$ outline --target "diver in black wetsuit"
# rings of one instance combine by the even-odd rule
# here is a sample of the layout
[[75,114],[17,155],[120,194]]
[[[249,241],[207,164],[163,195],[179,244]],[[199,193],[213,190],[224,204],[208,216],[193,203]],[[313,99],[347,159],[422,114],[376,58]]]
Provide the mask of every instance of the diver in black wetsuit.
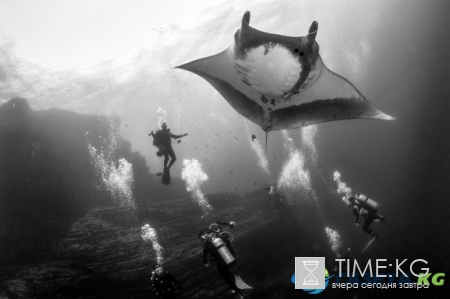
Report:
[[349,208],[352,208],[355,219],[356,217],[355,224],[359,226],[361,220],[364,220],[363,229],[368,234],[373,238],[377,238],[378,233],[374,233],[370,227],[373,221],[384,221],[385,217],[376,212],[378,211],[368,205],[361,204],[361,202],[367,202],[368,198],[364,195],[356,192],[355,196],[349,196],[347,199],[349,203]]
[[202,257],[202,261],[206,267],[209,267],[208,256],[210,254],[210,261],[215,262],[220,276],[242,299],[243,297],[243,292],[236,284],[236,279],[234,274],[230,272],[230,268],[236,264],[235,253],[231,245],[230,234],[225,234],[221,226],[224,225],[233,228],[234,226],[234,222],[217,222],[210,225],[208,229],[202,231],[199,236],[204,242]]
[[179,297],[181,290],[181,285],[179,281],[168,271],[163,270],[162,265],[155,265],[152,272],[151,281],[152,290],[154,295],[157,299],[175,299]]
[[[188,135],[187,133],[180,135],[175,135],[170,132],[170,129],[168,129],[166,123],[161,124],[161,130],[158,130],[155,134],[152,130],[148,135],[154,138],[153,146],[154,144],[158,149],[157,155],[160,156],[164,155],[164,171],[168,171],[173,164],[174,164],[176,160],[176,156],[171,144],[172,139],[178,139]],[[170,163],[168,164],[169,160],[170,156]]]

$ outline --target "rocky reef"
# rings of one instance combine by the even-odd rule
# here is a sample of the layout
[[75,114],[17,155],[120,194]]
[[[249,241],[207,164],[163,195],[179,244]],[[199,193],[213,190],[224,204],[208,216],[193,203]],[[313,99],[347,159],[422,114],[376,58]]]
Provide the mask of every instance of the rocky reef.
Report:
[[105,146],[111,136],[116,136],[113,160],[123,158],[132,165],[134,180],[132,188],[133,196],[136,203],[156,202],[187,195],[182,180],[174,179],[170,193],[162,187],[157,177],[150,173],[145,160],[139,153],[131,151],[130,143],[120,138],[117,131],[121,120],[115,117],[83,115],[68,111],[56,109],[33,111],[26,100],[22,98],[14,98],[0,106],[0,245],[0,264],[4,264],[27,261],[34,261],[54,255],[58,240],[64,236],[72,223],[95,207],[107,207],[115,204],[107,190],[101,186],[101,179],[96,171],[89,152],[89,145],[100,149]]
[[[156,254],[151,242],[143,240],[141,233],[141,225],[148,224],[156,230],[159,242],[163,249],[164,267],[174,274],[182,285],[182,298],[235,298],[229,288],[220,278],[215,267],[205,268],[201,262],[202,242],[197,236],[198,232],[209,225],[213,220],[232,220],[236,222],[235,228],[231,230],[234,236],[233,244],[238,258],[238,272],[248,284],[261,288],[267,288],[274,283],[287,284],[286,276],[268,276],[275,280],[265,279],[260,281],[253,275],[259,271],[276,273],[285,267],[286,260],[279,257],[288,256],[292,246],[285,248],[276,246],[274,239],[282,240],[299,233],[295,228],[281,225],[291,217],[294,221],[295,215],[288,209],[281,211],[274,209],[268,201],[266,191],[254,192],[247,200],[232,194],[218,194],[209,196],[214,210],[207,216],[202,215],[202,211],[190,197],[159,203],[140,204],[136,208],[116,207],[95,208],[72,224],[67,234],[57,241],[56,257],[36,263],[23,263],[8,267],[6,272],[2,272],[2,290],[5,297],[37,298],[152,298],[149,281],[152,267],[156,262]],[[277,249],[278,253],[273,253],[267,245]],[[276,269],[271,268],[273,263],[278,264]],[[257,246],[262,246],[258,252]]]
[[168,190],[145,164],[145,159],[131,149],[130,143],[118,137],[113,159],[125,159],[132,164],[134,182],[132,189],[134,201],[132,205],[123,205],[114,200],[109,192],[98,184],[99,177],[89,153],[89,145],[101,149],[120,124],[119,118],[78,114],[56,109],[33,111],[25,99],[15,98],[0,106],[0,264],[0,298],[151,298],[149,277],[157,258],[152,243],[141,238],[141,227],[147,223],[157,232],[165,267],[177,277],[182,285],[182,298],[235,298],[220,278],[215,267],[205,268],[201,262],[202,241],[196,235],[214,221],[236,221],[233,244],[238,258],[238,272],[246,282],[256,288],[249,296],[256,298],[271,291],[271,299],[292,289],[289,278],[292,274],[294,249],[304,246],[302,241],[292,237],[303,233],[294,223],[298,216],[293,208],[277,209],[268,201],[267,191],[261,190],[241,197],[230,193],[210,194],[205,196],[213,208],[207,215],[185,189],[184,182],[175,178]]

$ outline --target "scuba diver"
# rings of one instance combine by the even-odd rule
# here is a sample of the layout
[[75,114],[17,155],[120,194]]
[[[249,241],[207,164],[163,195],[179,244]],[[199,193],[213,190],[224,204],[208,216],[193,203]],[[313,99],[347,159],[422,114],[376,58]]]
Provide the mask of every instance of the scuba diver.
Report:
[[156,298],[161,299],[174,299],[178,298],[181,291],[181,285],[179,281],[168,271],[164,271],[161,265],[156,264],[153,268],[151,279],[151,284],[153,293]]
[[[168,129],[166,123],[162,123],[161,128],[162,129],[155,132],[151,131],[148,135],[154,137],[153,144],[154,146],[158,147],[157,157],[164,155],[164,171],[168,170],[173,165],[176,160],[176,156],[171,144],[172,139],[178,139],[188,135],[187,133],[180,135],[175,135],[170,132],[170,129]],[[168,165],[169,159],[170,156],[170,162]]]
[[[160,156],[164,155],[164,169],[163,173],[156,174],[158,175],[162,175],[162,184],[169,185],[171,180],[170,173],[170,168],[176,160],[176,156],[171,144],[172,139],[178,139],[188,135],[187,133],[180,135],[175,135],[170,132],[170,129],[168,129],[166,123],[162,123],[161,130],[158,130],[155,134],[152,130],[148,135],[154,137],[153,144],[154,146],[158,147],[157,156],[161,157]],[[170,162],[168,161],[170,156]]]
[[236,265],[237,262],[235,257],[235,253],[231,245],[233,235],[227,231],[223,231],[222,226],[234,227],[234,222],[217,222],[211,224],[208,229],[206,229],[199,233],[198,237],[204,241],[204,245],[203,249],[202,258],[205,267],[209,267],[208,256],[209,254],[211,256],[210,261],[215,262],[220,276],[232,289],[236,293],[243,299],[243,289],[251,289],[251,287],[244,283],[239,276],[230,272],[230,268]]
[[361,220],[364,220],[363,229],[368,234],[373,238],[377,238],[378,233],[373,233],[369,226],[371,225],[373,221],[384,221],[385,217],[377,213],[378,207],[378,203],[373,200],[365,195],[360,193],[356,193],[355,196],[350,195],[347,199],[349,207],[353,209],[353,213],[356,218],[355,224],[359,226]]

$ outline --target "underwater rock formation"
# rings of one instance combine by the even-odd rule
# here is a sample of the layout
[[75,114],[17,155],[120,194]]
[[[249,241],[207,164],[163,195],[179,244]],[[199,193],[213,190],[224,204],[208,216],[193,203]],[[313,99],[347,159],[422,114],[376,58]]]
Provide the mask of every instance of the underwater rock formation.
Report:
[[227,298],[231,295],[229,287],[222,282],[214,266],[206,269],[201,262],[202,242],[197,236],[198,232],[215,220],[236,221],[236,227],[231,231],[235,237],[233,242],[236,253],[241,276],[251,284],[251,278],[248,277],[252,262],[251,237],[262,232],[279,220],[279,212],[273,210],[265,199],[266,193],[263,191],[246,200],[231,194],[217,194],[211,196],[213,207],[215,203],[222,207],[205,218],[201,217],[202,211],[190,197],[159,203],[138,205],[135,209],[120,207],[110,207],[93,209],[72,224],[69,233],[58,242],[57,257],[46,263],[23,265],[2,275],[4,292],[14,296],[30,298],[52,296],[67,298],[99,297],[118,298],[125,294],[134,298],[146,298],[150,292],[150,278],[152,266],[156,263],[156,256],[151,244],[141,239],[140,230],[142,224],[149,223],[156,230],[160,244],[163,248],[164,266],[179,279],[182,285],[182,298]]
[[[99,149],[106,144],[105,137],[119,128],[120,121],[118,117],[83,115],[68,111],[55,109],[33,111],[26,100],[22,98],[14,98],[0,106],[0,245],[0,265],[9,263],[31,261],[35,262],[54,255],[57,242],[68,230],[72,222],[96,207],[104,207],[114,205],[113,201],[107,191],[98,187],[98,178],[88,152],[88,142]],[[123,158],[132,164],[134,177],[133,196],[136,203],[156,202],[187,195],[183,182],[179,179],[174,178],[170,192],[163,188],[158,178],[150,173],[145,160],[139,153],[131,151],[131,144],[119,137],[115,154],[119,158]]]
[[87,142],[98,148],[102,146],[111,122],[121,122],[118,118],[83,115],[61,110],[32,111],[25,99],[15,98],[0,107],[0,268],[0,298],[149,298],[151,268],[158,261],[152,245],[141,238],[141,226],[148,224],[157,231],[165,266],[182,284],[182,298],[233,298],[229,288],[220,278],[215,266],[205,268],[201,262],[202,242],[196,235],[214,221],[234,221],[236,225],[232,232],[234,236],[233,245],[238,261],[238,272],[247,283],[255,288],[250,298],[257,298],[271,289],[272,294],[292,289],[289,278],[292,273],[294,251],[306,244],[304,240],[292,237],[301,235],[301,229],[295,223],[296,218],[295,209],[290,208],[280,211],[271,206],[265,190],[259,190],[241,197],[234,194],[223,193],[205,195],[213,208],[207,216],[186,191],[181,179],[173,178],[170,190],[162,186],[159,179],[150,173],[143,157],[132,151],[129,142],[121,140],[115,156],[124,158],[132,164],[134,181],[133,190],[134,206],[122,206],[112,200],[110,194],[96,185],[96,175],[87,147]]

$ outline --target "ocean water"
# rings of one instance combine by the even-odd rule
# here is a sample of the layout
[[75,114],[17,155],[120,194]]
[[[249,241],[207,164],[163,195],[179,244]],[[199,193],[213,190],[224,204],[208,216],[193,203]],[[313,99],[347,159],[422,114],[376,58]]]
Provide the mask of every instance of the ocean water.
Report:
[[[293,288],[294,256],[326,256],[328,268],[332,267],[336,249],[351,248],[353,257],[363,264],[370,259],[424,259],[433,273],[448,272],[449,223],[450,149],[448,118],[450,110],[450,48],[447,36],[450,27],[445,14],[448,4],[442,1],[274,1],[171,3],[134,1],[129,4],[98,2],[95,7],[52,2],[27,8],[7,1],[0,4],[0,16],[5,14],[0,29],[0,102],[5,108],[12,97],[23,97],[36,114],[25,129],[13,130],[22,118],[10,109],[0,120],[1,135],[0,200],[2,263],[5,270],[1,276],[0,297],[45,297],[53,291],[63,297],[90,297],[145,298],[150,292],[145,279],[150,276],[151,263],[167,263],[185,287],[185,298],[236,298],[233,294],[220,292],[206,283],[213,271],[189,278],[184,267],[200,267],[201,243],[194,242],[199,228],[217,220],[229,221],[236,218],[249,225],[239,233],[239,222],[234,230],[237,254],[244,266],[243,277],[256,288],[245,293],[248,298],[292,298],[314,296]],[[273,131],[268,134],[267,149],[265,132],[235,111],[211,85],[197,75],[174,68],[181,64],[220,52],[229,46],[246,10],[251,12],[251,26],[263,31],[291,36],[304,36],[313,20],[319,23],[317,39],[324,64],[353,83],[377,108],[395,117],[396,121],[351,120],[330,122],[289,131]],[[136,260],[126,271],[113,270],[124,292],[108,295],[94,289],[96,279],[77,286],[72,280],[63,285],[42,283],[37,287],[22,283],[30,272],[37,263],[62,262],[81,253],[78,262],[101,277],[104,273],[85,261],[84,250],[63,245],[78,234],[106,231],[119,224],[128,229],[118,231],[117,243],[106,241],[110,253],[137,249]],[[342,202],[334,176],[336,170],[351,191],[365,193],[377,201],[386,220],[371,225],[380,237],[364,255],[359,254],[369,237],[354,225],[353,213]],[[175,134],[190,134],[174,145],[177,161],[171,170],[173,184],[163,187],[156,175],[164,167],[148,134],[165,121]],[[186,199],[185,211],[196,211],[182,223],[167,223],[177,212],[146,210],[149,205]],[[286,199],[288,211],[267,205],[265,188],[269,185],[279,185]],[[397,295],[444,298],[448,285],[446,281],[443,287],[431,286],[429,290],[395,290]],[[372,297],[370,293],[326,289],[319,297]],[[127,216],[116,223],[102,209],[122,209]],[[177,241],[172,227],[187,227],[184,241]],[[259,209],[264,211],[268,224],[251,213]],[[176,248],[186,250],[187,260],[175,255]],[[86,291],[72,294],[63,290],[75,286]],[[72,120],[71,112],[86,116],[85,120]],[[375,296],[387,294],[393,290],[375,290]],[[241,207],[229,194],[250,205]],[[121,22],[126,25],[123,31],[116,28]],[[58,110],[71,111],[58,117]],[[59,21],[60,31],[51,31]],[[240,213],[249,213],[249,223]],[[104,218],[95,216],[99,208]],[[67,170],[73,166],[84,170]],[[198,254],[198,265],[192,262]]]

